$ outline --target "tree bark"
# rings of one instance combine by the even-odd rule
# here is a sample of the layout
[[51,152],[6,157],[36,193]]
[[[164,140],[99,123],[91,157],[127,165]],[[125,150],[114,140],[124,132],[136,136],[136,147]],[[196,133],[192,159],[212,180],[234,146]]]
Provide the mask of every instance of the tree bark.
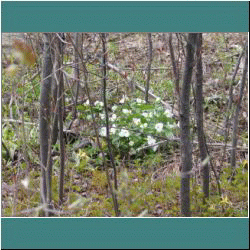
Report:
[[[178,98],[179,99],[179,94],[180,90],[179,83],[179,73],[178,66],[175,59],[174,50],[172,44],[172,33],[169,33],[168,43],[170,52],[172,66],[175,80],[175,91]],[[178,101],[178,107],[179,105],[179,100],[176,101]]]
[[43,58],[42,81],[41,85],[40,108],[40,144],[41,170],[42,174],[41,181],[41,199],[43,204],[47,204],[50,203],[51,193],[51,161],[49,151],[49,145],[52,141],[49,141],[50,137],[51,111],[51,104],[50,106],[51,98],[52,72],[53,67],[52,62],[51,37],[52,35],[48,33],[44,33],[44,53]]
[[[107,75],[107,67],[106,63],[107,59],[106,42],[106,40],[105,33],[102,33],[101,36],[102,40],[103,54],[103,59],[102,63],[103,69],[103,99],[105,112],[106,122],[106,138],[109,152],[111,165],[114,171],[114,183],[115,191],[116,193],[118,189],[117,176],[117,172],[116,168],[112,151],[112,148],[110,140],[109,124],[108,111],[106,95],[106,85],[107,85],[106,81]],[[114,206],[115,210],[117,216],[119,216],[119,209],[116,194],[115,192]]]
[[[63,202],[64,184],[64,178],[65,158],[65,148],[63,132],[63,110],[64,104],[63,106],[64,94],[64,87],[63,74],[61,70],[59,69],[62,67],[63,61],[63,45],[60,39],[58,37],[56,40],[56,49],[57,61],[58,83],[58,94],[57,98],[58,106],[58,113],[59,131],[60,151],[60,166],[59,187],[59,204],[60,206]],[[60,36],[63,34],[59,34]]]
[[183,83],[181,94],[180,106],[180,116],[181,138],[181,148],[182,160],[181,193],[181,211],[182,215],[187,217],[191,216],[190,207],[190,176],[192,168],[192,147],[190,137],[189,117],[190,115],[189,104],[190,88],[193,68],[194,60],[194,53],[198,34],[190,33],[188,35],[188,39],[186,47],[186,58],[184,74]]
[[77,117],[77,111],[76,113],[77,107],[76,109],[79,94],[80,86],[80,77],[79,60],[79,53],[82,53],[79,51],[80,43],[80,33],[74,33],[74,40],[76,48],[75,50],[74,48],[74,82],[73,86],[75,98],[75,107],[73,117],[73,119],[76,119]]
[[203,179],[203,189],[204,197],[207,198],[209,197],[209,166],[207,161],[205,161],[207,157],[206,147],[205,143],[203,125],[203,81],[202,60],[202,33],[198,34],[196,53],[197,57],[197,63],[196,84],[196,112],[197,128],[198,138],[200,153],[201,163],[202,161],[201,167]]
[[232,173],[234,172],[236,165],[236,152],[237,142],[238,124],[239,114],[240,112],[243,95],[244,90],[246,83],[247,74],[248,68],[248,46],[246,49],[245,55],[245,59],[243,73],[241,81],[240,90],[240,94],[237,105],[235,113],[233,127],[232,142],[231,161],[230,160],[231,165]]

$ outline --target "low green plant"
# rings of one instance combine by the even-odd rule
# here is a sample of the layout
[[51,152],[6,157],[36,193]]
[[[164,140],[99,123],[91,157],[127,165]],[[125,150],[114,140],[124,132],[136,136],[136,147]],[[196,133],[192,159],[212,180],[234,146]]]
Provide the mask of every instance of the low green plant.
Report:
[[[145,149],[151,153],[156,152],[159,146],[157,143],[162,140],[173,136],[178,129],[178,128],[170,112],[162,107],[160,98],[153,103],[149,104],[138,98],[134,100],[130,100],[124,95],[120,101],[119,105],[113,105],[111,109],[112,111],[109,115],[110,125],[111,123],[110,132],[110,136],[113,147],[117,153],[122,152],[123,156],[130,155],[137,155]],[[96,101],[93,106],[93,110],[95,113],[95,117],[99,118],[100,134],[102,137],[106,137],[105,115],[102,102]],[[84,116],[88,120],[92,119],[88,101],[85,105],[78,106],[78,109],[84,112]]]

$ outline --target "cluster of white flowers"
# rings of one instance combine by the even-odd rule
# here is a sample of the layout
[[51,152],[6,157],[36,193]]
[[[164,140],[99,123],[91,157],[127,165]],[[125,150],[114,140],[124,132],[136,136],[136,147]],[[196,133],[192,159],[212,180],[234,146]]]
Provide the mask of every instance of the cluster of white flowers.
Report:
[[126,109],[122,109],[122,112],[125,114],[130,114],[131,112],[131,110]]
[[119,134],[120,137],[129,137],[130,134],[128,130],[124,129],[121,129],[120,133]]
[[[147,130],[153,126],[155,132],[160,133],[163,131],[170,136],[172,135],[171,129],[177,127],[177,124],[172,124],[172,119],[166,119],[166,118],[172,118],[173,116],[170,110],[164,108],[160,105],[156,105],[154,109],[141,110],[140,116],[138,118],[139,114],[135,114],[138,117],[133,117],[134,111],[135,109],[138,113],[138,105],[146,102],[138,97],[135,102],[131,104],[131,108],[127,107],[115,105],[112,108],[112,114],[110,114],[110,119],[112,126],[109,131],[111,136],[119,136],[122,142],[126,137],[125,141],[129,140],[125,148],[128,147],[130,154],[135,153],[135,145],[139,144],[139,139],[137,143],[135,143],[130,136],[135,134],[131,133],[128,129],[122,128],[118,128],[114,123],[120,124],[124,118],[130,118],[131,116],[132,124],[128,124],[129,127],[133,125],[140,129],[140,133],[144,133],[148,132]],[[147,139],[147,144],[153,151],[157,151],[158,147],[159,147],[157,141],[154,137],[149,135],[146,139]],[[104,137],[108,135],[107,134],[106,127],[100,127],[100,135]],[[104,106],[102,102],[96,100],[95,104],[99,109]],[[129,98],[125,94],[119,102],[123,104]],[[165,118],[163,118],[170,122],[162,122],[162,115],[164,111]],[[101,119],[105,119],[105,113],[100,113],[99,115]],[[161,102],[161,98],[156,98],[155,104]],[[123,144],[119,142],[118,148]],[[117,112],[119,111],[123,114],[120,118],[120,113]],[[89,106],[89,101],[85,103]],[[144,135],[141,136],[145,139]],[[91,116],[88,118],[91,119]],[[140,142],[143,143],[143,140]]]
[[[107,136],[107,132],[106,127],[102,127],[100,130],[100,135],[104,137]],[[116,125],[113,125],[112,129],[111,127],[110,130],[110,134],[115,134],[117,129],[116,130]]]
[[104,106],[103,102],[97,101],[93,104],[96,106],[100,106],[103,107]]
[[137,98],[136,101],[138,104],[145,103],[146,103],[145,100],[143,100],[139,98]]
[[163,123],[159,123],[155,125],[155,130],[156,128],[157,132],[161,132],[163,129]]
[[141,121],[140,118],[133,118],[133,120],[134,124],[138,125]]
[[88,99],[85,103],[85,105],[89,106],[90,102],[89,104],[89,100]]

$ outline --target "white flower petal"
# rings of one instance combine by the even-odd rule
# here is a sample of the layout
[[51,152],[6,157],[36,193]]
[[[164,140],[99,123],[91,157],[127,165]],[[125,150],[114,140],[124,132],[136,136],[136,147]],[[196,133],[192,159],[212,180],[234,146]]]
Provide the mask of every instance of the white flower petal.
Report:
[[26,177],[25,179],[21,180],[22,185],[27,189],[28,189],[29,181],[30,180]]
[[106,127],[102,127],[100,131],[100,135],[102,136],[106,136],[107,134]]
[[161,132],[163,128],[163,123],[159,123],[155,125],[155,130],[156,128],[157,132]]
[[133,118],[133,122],[137,125],[141,122],[140,118]]

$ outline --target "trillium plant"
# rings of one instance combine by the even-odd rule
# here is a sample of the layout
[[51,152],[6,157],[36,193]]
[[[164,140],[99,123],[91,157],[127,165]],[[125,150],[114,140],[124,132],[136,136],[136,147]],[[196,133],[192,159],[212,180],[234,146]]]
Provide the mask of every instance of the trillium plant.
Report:
[[[138,98],[136,99],[130,100],[124,97],[118,105],[114,104],[109,112],[110,138],[114,149],[125,154],[136,155],[142,148],[147,148],[153,152],[157,151],[159,142],[165,139],[172,137],[178,128],[175,119],[173,119],[171,112],[165,109],[161,104],[161,100],[157,99],[154,103],[147,104],[144,100]],[[94,105],[95,116],[99,118],[100,125],[99,135],[106,138],[107,133],[105,123],[105,115],[102,102],[97,101]],[[84,105],[85,114],[87,119],[91,119],[89,108],[89,102]]]

